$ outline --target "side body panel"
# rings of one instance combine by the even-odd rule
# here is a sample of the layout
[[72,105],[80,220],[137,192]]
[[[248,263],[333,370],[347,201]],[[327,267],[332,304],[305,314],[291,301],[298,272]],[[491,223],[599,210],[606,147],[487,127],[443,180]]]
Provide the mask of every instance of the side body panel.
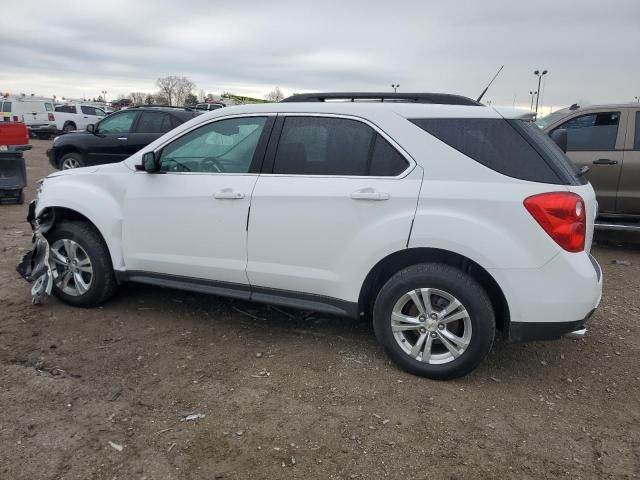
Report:
[[631,108],[628,116],[624,160],[619,184],[616,209],[619,214],[636,216],[640,215],[640,108]]

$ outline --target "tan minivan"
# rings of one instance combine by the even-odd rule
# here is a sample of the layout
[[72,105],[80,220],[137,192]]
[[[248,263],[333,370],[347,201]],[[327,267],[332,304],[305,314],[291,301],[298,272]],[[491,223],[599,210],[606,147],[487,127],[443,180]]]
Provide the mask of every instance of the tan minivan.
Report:
[[588,166],[589,170],[585,175],[591,183],[596,193],[601,217],[617,218],[640,219],[640,103],[589,106],[585,107],[572,106],[568,109],[558,111],[540,119],[536,122],[546,133],[553,134],[556,130],[563,129],[567,130],[567,154],[579,167]]

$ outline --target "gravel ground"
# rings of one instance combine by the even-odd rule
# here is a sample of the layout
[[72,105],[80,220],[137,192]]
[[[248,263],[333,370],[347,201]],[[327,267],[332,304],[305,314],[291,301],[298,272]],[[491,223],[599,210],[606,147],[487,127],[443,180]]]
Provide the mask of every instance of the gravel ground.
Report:
[[[25,223],[26,206],[0,205],[0,479],[69,479],[428,478],[458,479],[471,478],[640,478],[640,370],[638,339],[640,335],[640,247],[605,238],[593,249],[605,273],[605,295],[585,339],[512,345],[499,341],[483,365],[467,378],[449,382],[435,382],[407,375],[391,364],[376,343],[370,324],[147,286],[127,285],[103,308],[85,310],[68,307],[53,299],[40,306],[31,306],[28,286],[15,272],[17,257],[30,246],[30,227]],[[35,181],[51,170],[43,153],[49,142],[33,140],[34,149],[27,153],[29,184],[27,200],[33,198]]]

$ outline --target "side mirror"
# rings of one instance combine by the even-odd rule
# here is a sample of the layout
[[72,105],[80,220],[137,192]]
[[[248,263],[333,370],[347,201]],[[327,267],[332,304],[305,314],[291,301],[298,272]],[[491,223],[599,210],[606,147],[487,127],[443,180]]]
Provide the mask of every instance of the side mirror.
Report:
[[567,151],[568,134],[566,129],[557,129],[552,132],[550,136],[553,141],[557,144],[564,153],[568,152]]
[[142,169],[148,173],[155,173],[159,171],[159,166],[155,156],[155,153],[151,151],[152,152],[147,152],[143,154],[142,159]]
[[87,132],[95,134],[96,132],[95,125],[93,124],[89,124],[86,126],[86,130]]

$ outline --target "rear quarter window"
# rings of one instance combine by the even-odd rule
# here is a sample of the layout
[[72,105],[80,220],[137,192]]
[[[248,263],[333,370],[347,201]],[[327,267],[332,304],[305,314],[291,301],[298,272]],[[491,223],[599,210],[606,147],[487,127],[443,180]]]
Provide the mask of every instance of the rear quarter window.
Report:
[[542,140],[528,129],[536,128],[532,123],[528,127],[517,123],[522,121],[509,121],[502,119],[478,118],[431,118],[409,120],[422,129],[468,157],[497,172],[510,177],[534,182],[556,184],[575,184],[579,182],[571,167],[556,165],[557,159],[553,159],[541,146]]

